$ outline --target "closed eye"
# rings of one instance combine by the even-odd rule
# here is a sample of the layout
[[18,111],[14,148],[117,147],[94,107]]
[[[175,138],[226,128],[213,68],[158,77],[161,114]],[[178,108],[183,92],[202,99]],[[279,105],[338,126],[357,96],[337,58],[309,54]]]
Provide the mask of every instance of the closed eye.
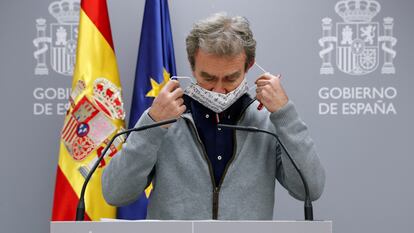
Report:
[[218,78],[213,75],[211,75],[203,71],[200,73],[200,75],[205,81],[210,82],[214,81]]
[[236,72],[230,75],[226,76],[226,81],[230,82],[234,82],[238,80],[240,78],[241,74],[241,72],[239,71]]
[[208,77],[204,77],[203,79],[208,82],[211,82],[217,80],[214,78],[210,77],[206,78]]

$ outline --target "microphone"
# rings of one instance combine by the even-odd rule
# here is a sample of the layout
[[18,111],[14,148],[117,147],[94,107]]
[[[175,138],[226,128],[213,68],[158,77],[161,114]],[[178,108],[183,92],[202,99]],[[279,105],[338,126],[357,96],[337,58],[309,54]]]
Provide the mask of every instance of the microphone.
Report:
[[304,210],[305,220],[309,221],[313,221],[313,210],[312,203],[310,197],[308,184],[300,169],[287,150],[283,143],[282,143],[277,135],[271,132],[251,126],[227,125],[229,124],[217,124],[217,127],[226,128],[236,130],[245,131],[250,132],[263,133],[271,135],[276,138],[276,139],[285,152],[287,156],[291,162],[298,173],[304,185],[305,193]]
[[156,127],[173,123],[177,121],[177,119],[169,119],[171,120],[167,120],[154,123],[135,128],[129,129],[115,134],[107,145],[102,152],[101,155],[94,164],[92,168],[85,179],[82,188],[77,208],[76,213],[76,221],[84,221],[85,207],[84,197],[87,185],[91,177],[101,162],[114,140],[119,136],[124,134],[128,134],[132,132],[136,132]]

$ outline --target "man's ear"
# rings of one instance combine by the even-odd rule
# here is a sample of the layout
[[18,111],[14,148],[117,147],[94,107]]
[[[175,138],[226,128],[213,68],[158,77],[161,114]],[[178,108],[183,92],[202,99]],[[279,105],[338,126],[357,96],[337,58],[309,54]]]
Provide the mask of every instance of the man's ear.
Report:
[[195,70],[192,70],[192,76],[196,84],[197,83],[198,83],[196,76],[196,74]]
[[248,65],[248,66],[245,72],[247,73],[251,67],[255,64],[255,59],[253,59]]

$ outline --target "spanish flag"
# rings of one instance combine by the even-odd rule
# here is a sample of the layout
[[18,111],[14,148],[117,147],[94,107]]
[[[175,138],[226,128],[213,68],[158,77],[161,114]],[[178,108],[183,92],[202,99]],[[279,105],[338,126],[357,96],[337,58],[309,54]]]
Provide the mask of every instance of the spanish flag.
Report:
[[[76,60],[70,100],[70,104],[61,133],[59,159],[57,171],[52,216],[52,221],[66,221],[75,220],[77,203],[79,198],[83,182],[92,167],[113,135],[123,130],[125,113],[121,96],[121,88],[112,38],[106,0],[82,0],[80,6],[80,14]],[[104,167],[108,164],[111,157],[121,148],[124,138],[118,138],[105,155],[104,159],[92,177],[86,190],[85,201],[86,208],[85,219],[95,221],[104,218],[116,218],[116,208],[108,205],[104,200],[101,189],[101,175]]]

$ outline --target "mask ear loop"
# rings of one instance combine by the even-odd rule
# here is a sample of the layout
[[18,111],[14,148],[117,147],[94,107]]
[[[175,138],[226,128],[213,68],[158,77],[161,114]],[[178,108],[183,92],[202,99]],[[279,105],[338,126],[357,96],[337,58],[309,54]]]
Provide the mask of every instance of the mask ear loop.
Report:
[[191,80],[193,83],[193,78],[185,76],[171,76],[170,79],[171,80],[186,79]]
[[[175,80],[179,82],[181,88],[183,88],[183,90],[189,86],[193,84],[197,84],[194,81],[194,79],[190,77],[186,76],[173,76],[169,78],[171,79],[169,80]],[[184,80],[188,80],[183,83],[181,82]]]
[[[263,69],[259,64],[255,62],[254,65],[256,66],[265,73],[269,73]],[[258,105],[257,110],[259,110],[259,111],[263,109],[263,105],[260,101],[259,103],[259,107]]]

